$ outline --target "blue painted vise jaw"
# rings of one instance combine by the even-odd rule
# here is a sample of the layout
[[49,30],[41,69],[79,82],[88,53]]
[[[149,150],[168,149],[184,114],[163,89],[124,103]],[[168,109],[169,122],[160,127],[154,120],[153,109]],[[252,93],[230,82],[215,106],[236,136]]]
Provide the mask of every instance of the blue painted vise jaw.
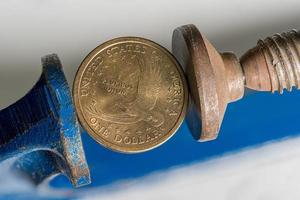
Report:
[[12,105],[0,111],[0,162],[9,159],[15,159],[14,168],[24,173],[37,185],[47,178],[57,174],[62,173],[67,176],[74,186],[77,187],[90,183],[90,175],[88,166],[85,157],[82,144],[79,125],[77,120],[68,85],[65,77],[58,56],[53,54],[42,58],[43,70],[41,77],[27,95]]

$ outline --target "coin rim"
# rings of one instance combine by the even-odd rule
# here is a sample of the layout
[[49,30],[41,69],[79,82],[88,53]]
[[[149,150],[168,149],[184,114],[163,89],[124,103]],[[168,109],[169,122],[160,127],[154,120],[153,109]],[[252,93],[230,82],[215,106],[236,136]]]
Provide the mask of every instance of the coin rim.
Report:
[[[163,144],[167,141],[176,133],[180,126],[183,122],[187,111],[188,95],[188,89],[185,77],[183,70],[181,66],[175,57],[164,47],[151,40],[144,38],[132,36],[125,37],[120,37],[112,39],[101,44],[92,50],[83,60],[79,66],[77,71],[75,75],[75,79],[73,83],[73,87],[72,94],[77,116],[82,127],[96,142],[109,149],[116,152],[123,153],[139,153],[148,151],[153,149]],[[135,148],[130,147],[126,148],[112,143],[105,140],[100,137],[94,131],[86,121],[82,112],[79,100],[78,95],[79,84],[83,73],[88,63],[96,56],[102,51],[112,45],[120,43],[125,43],[128,42],[136,42],[144,44],[146,43],[146,46],[152,46],[160,50],[167,55],[170,59],[176,66],[176,68],[181,78],[183,85],[183,90],[184,94],[183,101],[183,105],[179,116],[174,126],[162,137],[149,145],[141,145],[142,148],[134,147]]]

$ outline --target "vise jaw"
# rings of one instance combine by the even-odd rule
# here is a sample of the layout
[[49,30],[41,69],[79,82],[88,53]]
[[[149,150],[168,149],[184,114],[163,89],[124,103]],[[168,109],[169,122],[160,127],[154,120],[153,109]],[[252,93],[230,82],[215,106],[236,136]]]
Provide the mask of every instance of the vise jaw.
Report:
[[22,98],[10,106],[0,111],[0,162],[9,159],[15,159],[14,167],[29,177],[33,183],[38,184],[47,178],[57,174],[61,173],[68,177],[75,188],[90,183],[90,175],[88,166],[85,157],[82,144],[79,124],[77,120],[68,85],[62,69],[61,64],[57,55],[53,54],[42,58],[43,71],[40,78],[32,89]]

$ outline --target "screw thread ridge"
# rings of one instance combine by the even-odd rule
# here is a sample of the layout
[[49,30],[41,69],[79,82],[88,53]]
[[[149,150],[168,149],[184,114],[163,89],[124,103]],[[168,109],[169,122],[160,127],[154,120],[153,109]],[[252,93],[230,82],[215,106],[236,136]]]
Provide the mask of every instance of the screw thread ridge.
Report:
[[284,89],[291,91],[294,86],[298,89],[300,88],[300,32],[295,30],[294,30],[280,34],[276,34],[263,40],[259,40],[258,44],[260,48],[263,52],[267,65],[272,87],[272,92],[278,91],[282,94]]

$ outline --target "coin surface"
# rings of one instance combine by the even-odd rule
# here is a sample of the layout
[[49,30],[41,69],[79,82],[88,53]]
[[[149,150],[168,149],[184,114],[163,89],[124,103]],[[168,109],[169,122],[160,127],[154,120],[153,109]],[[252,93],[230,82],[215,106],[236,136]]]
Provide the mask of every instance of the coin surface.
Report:
[[163,143],[173,135],[181,124],[184,118],[186,112],[188,91],[182,70],[174,57],[163,47],[149,40],[136,37],[124,37],[114,39],[104,43],[96,48],[84,59],[79,68],[76,75],[73,88],[73,94],[75,105],[79,120],[84,129],[99,143],[110,149],[120,152],[133,153],[146,151],[158,146]]

